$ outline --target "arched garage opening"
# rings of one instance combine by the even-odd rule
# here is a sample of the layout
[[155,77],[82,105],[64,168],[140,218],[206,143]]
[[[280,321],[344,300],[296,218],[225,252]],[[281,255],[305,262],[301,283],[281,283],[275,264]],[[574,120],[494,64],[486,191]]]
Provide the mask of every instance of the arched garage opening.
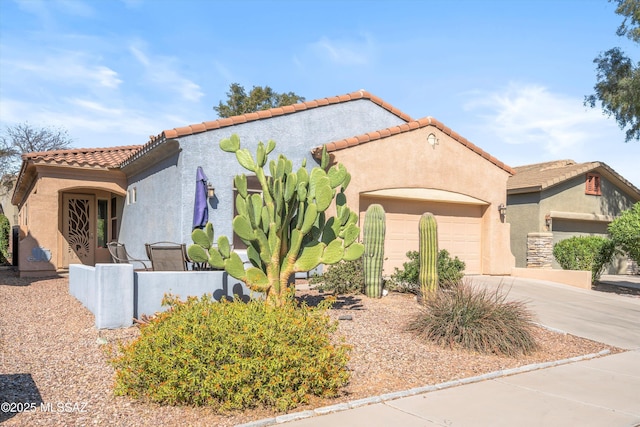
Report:
[[482,274],[482,215],[488,203],[462,194],[432,189],[390,189],[368,192],[360,195],[360,222],[362,226],[367,207],[375,202],[382,205],[386,213],[386,230],[384,275],[390,275],[407,260],[406,252],[419,249],[418,223],[421,215],[426,212],[433,212],[438,224],[438,241],[440,249],[447,249],[452,257],[457,256],[466,263],[465,274]]

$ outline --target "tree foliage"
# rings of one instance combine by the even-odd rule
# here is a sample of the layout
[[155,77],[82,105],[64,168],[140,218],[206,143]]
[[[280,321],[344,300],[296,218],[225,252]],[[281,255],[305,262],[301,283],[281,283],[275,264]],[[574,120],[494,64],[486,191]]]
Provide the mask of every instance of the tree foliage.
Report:
[[49,151],[69,148],[72,142],[66,130],[61,128],[43,127],[41,128],[35,127],[26,122],[11,126],[7,126],[0,137],[0,173],[3,175],[16,173],[20,167],[22,154],[34,152]]
[[9,240],[11,236],[11,229],[10,224],[8,218],[4,214],[0,214],[0,263],[4,263],[8,261],[9,257]]
[[[615,47],[599,55],[594,61],[597,66],[597,82],[594,87],[595,94],[590,95],[585,97],[585,104],[593,108],[599,101],[604,112],[609,116],[613,115],[621,129],[626,129],[626,141],[636,140],[640,141],[640,61],[635,64],[632,59],[625,55],[620,48]],[[635,43],[640,43],[640,0],[609,0],[618,2],[616,13],[625,18],[617,30],[617,35],[627,37]]]
[[560,241],[553,246],[553,256],[563,269],[568,270],[584,270],[591,271],[592,275],[592,283],[595,283],[600,277],[604,269],[611,263],[616,252],[616,245],[614,241],[601,236],[575,236]]
[[259,86],[254,86],[247,96],[244,87],[237,83],[232,83],[227,94],[227,100],[224,104],[221,100],[218,105],[213,107],[221,118],[225,118],[277,107],[286,106],[305,101],[304,97],[299,96],[293,92],[283,93],[278,93],[268,86],[263,87]]
[[609,224],[608,230],[614,242],[618,245],[634,260],[640,264],[640,201],[630,209],[623,212],[621,216],[617,218]]

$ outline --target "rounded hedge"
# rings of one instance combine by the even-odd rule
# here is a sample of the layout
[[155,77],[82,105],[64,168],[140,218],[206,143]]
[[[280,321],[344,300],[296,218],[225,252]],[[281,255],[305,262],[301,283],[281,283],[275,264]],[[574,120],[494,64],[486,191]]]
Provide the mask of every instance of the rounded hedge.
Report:
[[129,344],[120,346],[119,355],[111,360],[116,370],[115,394],[143,397],[162,404],[207,405],[218,411],[222,411],[263,406],[286,410],[307,402],[310,395],[333,397],[348,381],[347,363],[349,347],[343,344],[333,345],[330,335],[337,327],[326,314],[326,307],[315,308],[297,307],[292,303],[281,307],[272,307],[257,299],[248,303],[217,301],[206,295],[182,302],[173,297],[164,298],[170,309],[143,326],[140,337]]

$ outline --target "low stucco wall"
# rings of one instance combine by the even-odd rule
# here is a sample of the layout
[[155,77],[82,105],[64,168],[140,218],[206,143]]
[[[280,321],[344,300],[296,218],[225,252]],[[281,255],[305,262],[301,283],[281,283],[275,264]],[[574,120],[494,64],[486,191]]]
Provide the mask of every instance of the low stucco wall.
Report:
[[70,264],[69,269],[69,293],[75,297],[88,309],[94,314],[96,329],[112,329],[130,326],[133,322],[134,293],[133,282],[133,266],[129,264],[98,264],[94,267],[77,264]]
[[134,272],[134,315],[137,319],[143,314],[150,315],[167,309],[161,306],[161,302],[165,294],[170,293],[184,300],[189,296],[201,296],[205,294],[212,294],[213,298],[218,301],[223,298],[232,299],[237,295],[241,300],[247,302],[252,296],[250,290],[241,282],[222,271],[155,272],[141,272]]
[[98,264],[94,267],[72,263],[69,267],[69,292],[95,315],[95,327],[99,329],[111,329],[132,326],[134,317],[138,318],[143,314],[151,315],[167,309],[161,305],[164,295],[168,293],[175,295],[183,300],[190,296],[200,297],[205,294],[211,294],[216,301],[224,298],[233,299],[235,294],[244,301],[248,301],[251,297],[261,297],[261,294],[251,293],[244,284],[221,271],[155,272],[135,272],[131,264]]
[[564,284],[584,289],[591,289],[591,271],[544,269],[526,268],[513,268],[511,275],[514,277],[528,278],[533,279],[550,281]]

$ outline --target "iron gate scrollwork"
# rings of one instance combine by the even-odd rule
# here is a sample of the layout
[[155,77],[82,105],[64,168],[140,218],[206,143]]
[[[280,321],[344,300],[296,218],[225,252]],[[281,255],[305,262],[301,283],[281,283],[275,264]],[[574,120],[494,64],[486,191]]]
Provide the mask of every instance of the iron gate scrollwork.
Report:
[[88,259],[90,252],[90,219],[89,214],[90,200],[84,199],[70,198],[68,201],[68,212],[69,216],[68,231],[68,247],[69,253],[75,253],[78,258],[83,259]]

